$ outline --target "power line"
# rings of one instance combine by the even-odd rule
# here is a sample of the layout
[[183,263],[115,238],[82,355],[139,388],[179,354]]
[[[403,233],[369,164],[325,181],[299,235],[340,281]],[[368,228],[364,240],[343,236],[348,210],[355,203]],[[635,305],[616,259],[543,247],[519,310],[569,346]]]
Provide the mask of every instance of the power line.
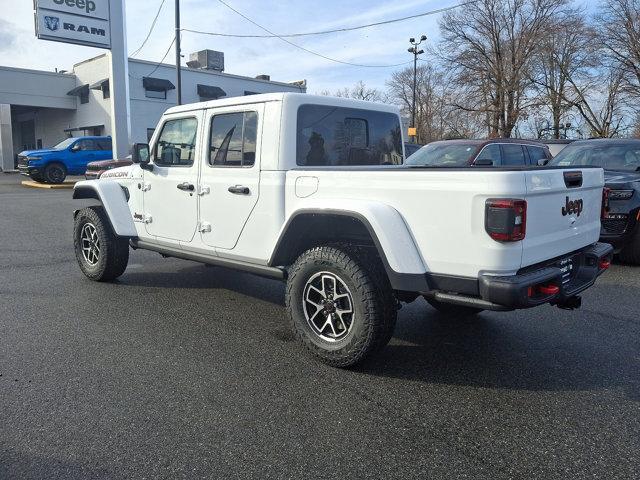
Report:
[[352,66],[374,68],[384,68],[395,67],[411,63],[411,61],[387,65],[376,65],[360,64],[343,61],[332,58],[306,48],[292,42],[282,36],[278,35],[254,21],[222,0],[217,0],[222,4],[249,22],[270,34],[273,37],[277,38],[294,47],[308,53],[333,62]]
[[147,42],[149,40],[150,36],[154,29],[160,13],[166,0],[162,0],[159,7],[157,12],[151,25],[148,33],[146,37],[142,43],[130,56],[130,57],[134,57],[140,52]]
[[[471,4],[475,3],[479,0],[471,0],[466,2],[460,3],[455,5],[408,16],[373,23],[350,27],[345,27],[336,29],[312,32],[285,34],[280,35],[272,34],[267,35],[239,34],[235,34],[211,32],[184,28],[182,30],[192,33],[206,35],[225,37],[242,38],[287,38],[322,35],[351,31],[400,22],[412,19],[438,14]],[[245,18],[241,13],[226,4],[226,6]],[[268,31],[259,25],[255,24],[264,30]]]
[[[155,73],[160,66],[162,66],[163,63],[170,51],[175,42],[176,37],[174,36],[165,53],[161,60],[157,62],[154,68],[151,72],[146,75],[148,77]],[[144,77],[139,77],[135,76],[130,73],[129,72],[129,77],[140,80]]]

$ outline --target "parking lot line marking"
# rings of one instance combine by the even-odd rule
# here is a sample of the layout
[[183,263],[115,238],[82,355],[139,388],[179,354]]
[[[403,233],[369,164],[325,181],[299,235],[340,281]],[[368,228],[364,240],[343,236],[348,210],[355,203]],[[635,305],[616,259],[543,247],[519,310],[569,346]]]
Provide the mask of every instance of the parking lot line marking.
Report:
[[58,184],[48,184],[25,180],[20,183],[24,186],[31,188],[57,189],[72,189],[76,182],[74,181],[65,182]]

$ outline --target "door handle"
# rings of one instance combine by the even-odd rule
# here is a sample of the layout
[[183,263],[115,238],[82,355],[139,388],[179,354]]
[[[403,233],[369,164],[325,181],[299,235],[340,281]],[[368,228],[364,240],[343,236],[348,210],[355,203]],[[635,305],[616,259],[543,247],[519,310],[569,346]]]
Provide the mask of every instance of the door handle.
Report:
[[250,189],[248,187],[239,185],[234,185],[236,186],[230,186],[227,190],[231,193],[238,194],[247,195],[250,193]]
[[177,188],[181,190],[186,191],[193,192],[195,189],[194,185],[187,182],[183,182],[183,183],[177,185]]

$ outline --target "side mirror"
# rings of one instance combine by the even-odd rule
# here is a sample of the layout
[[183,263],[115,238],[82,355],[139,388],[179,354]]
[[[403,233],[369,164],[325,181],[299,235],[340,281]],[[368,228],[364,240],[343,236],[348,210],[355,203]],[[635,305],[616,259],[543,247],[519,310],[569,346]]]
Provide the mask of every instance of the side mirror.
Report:
[[493,166],[494,164],[492,160],[490,159],[477,159],[474,163],[473,165],[476,166]]
[[537,161],[537,165],[539,166],[543,166],[547,164],[549,160],[547,159],[538,159]]
[[70,149],[71,152],[75,152],[80,151],[81,147],[80,147],[79,143],[75,143]]
[[134,163],[138,163],[142,165],[146,165],[150,163],[150,152],[149,145],[145,143],[137,143],[133,145],[132,154],[132,160]]

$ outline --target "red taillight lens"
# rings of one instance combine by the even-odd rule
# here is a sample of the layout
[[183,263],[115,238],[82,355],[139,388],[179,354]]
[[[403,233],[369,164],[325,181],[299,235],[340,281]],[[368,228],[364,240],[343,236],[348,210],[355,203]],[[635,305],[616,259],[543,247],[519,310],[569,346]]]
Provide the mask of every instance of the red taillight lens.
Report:
[[599,265],[599,269],[604,270],[608,269],[609,268],[611,264],[611,260],[608,258],[604,258],[600,260]]
[[609,202],[610,188],[605,187],[603,190],[602,201],[601,219],[604,219],[608,217],[609,207]]
[[526,221],[527,201],[518,199],[487,199],[485,206],[485,229],[491,238],[497,241],[504,242],[511,242],[521,240],[525,238],[526,230]]

